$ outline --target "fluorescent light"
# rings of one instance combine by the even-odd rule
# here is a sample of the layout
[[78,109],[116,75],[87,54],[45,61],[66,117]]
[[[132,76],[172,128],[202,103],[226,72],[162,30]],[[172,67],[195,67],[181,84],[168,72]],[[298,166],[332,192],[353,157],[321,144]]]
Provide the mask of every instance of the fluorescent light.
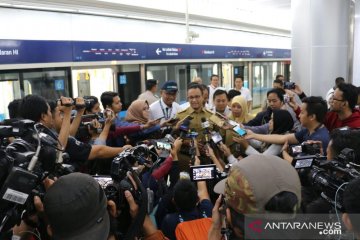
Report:
[[36,10],[45,10],[49,11],[66,12],[77,12],[76,10],[72,9],[63,8],[47,7],[38,6],[24,5],[12,5],[12,7],[17,8],[31,9]]

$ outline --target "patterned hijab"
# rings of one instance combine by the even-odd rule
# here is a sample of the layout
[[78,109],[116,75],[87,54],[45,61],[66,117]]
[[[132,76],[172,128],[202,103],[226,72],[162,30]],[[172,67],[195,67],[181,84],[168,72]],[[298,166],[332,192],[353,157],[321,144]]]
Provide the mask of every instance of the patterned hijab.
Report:
[[129,122],[133,122],[141,124],[143,124],[147,123],[149,119],[148,118],[147,116],[144,116],[144,109],[149,107],[149,105],[147,101],[145,100],[136,100],[132,102],[127,111],[126,118],[125,116],[125,121]]

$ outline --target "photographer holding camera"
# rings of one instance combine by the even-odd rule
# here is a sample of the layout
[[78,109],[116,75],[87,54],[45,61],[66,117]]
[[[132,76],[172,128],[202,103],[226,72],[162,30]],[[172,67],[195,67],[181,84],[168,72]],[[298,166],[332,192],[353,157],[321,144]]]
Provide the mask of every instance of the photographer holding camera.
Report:
[[[220,194],[212,211],[212,224],[208,236],[208,240],[221,240],[224,232],[229,234],[228,228],[232,228],[230,239],[246,239],[249,235],[249,231],[245,232],[245,218],[266,219],[276,219],[280,220],[284,218],[284,213],[292,215],[296,214],[299,208],[301,200],[301,190],[300,181],[297,173],[293,167],[278,157],[275,156],[251,155],[232,165],[230,172],[227,178],[221,181],[215,186],[214,191]],[[224,220],[225,216],[229,225],[224,229]],[[224,205],[222,205],[222,199],[224,199]]]
[[[326,157],[328,161],[338,161],[341,166],[344,166],[350,162],[359,166],[360,162],[360,130],[352,130],[347,128],[345,129],[335,129],[331,134],[330,142],[329,142],[326,153],[327,153]],[[305,186],[303,189],[303,198],[302,207],[304,212],[309,213],[327,213],[335,207],[319,195],[320,194],[316,186]],[[353,159],[346,159],[350,156],[342,156],[342,151],[347,148],[354,150],[354,154]],[[341,179],[343,173],[334,171],[337,177]]]
[[60,103],[59,100],[56,104],[52,105],[53,109],[51,109],[49,105],[43,97],[35,95],[28,95],[23,100],[21,104],[22,118],[33,120],[35,122],[39,122],[48,128],[55,130],[58,135],[58,138],[62,148],[68,153],[70,158],[69,162],[76,165],[78,164],[82,164],[87,160],[92,160],[98,158],[110,158],[115,156],[130,146],[125,146],[122,148],[115,148],[99,145],[92,146],[81,142],[72,137],[69,136],[70,123],[71,99],[62,97]]

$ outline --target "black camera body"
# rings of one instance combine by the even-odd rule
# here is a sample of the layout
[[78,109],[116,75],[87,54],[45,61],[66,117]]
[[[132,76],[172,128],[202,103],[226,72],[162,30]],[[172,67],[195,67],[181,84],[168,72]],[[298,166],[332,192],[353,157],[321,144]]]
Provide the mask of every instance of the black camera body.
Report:
[[[120,153],[113,160],[111,166],[111,176],[94,176],[94,179],[97,180],[103,189],[108,200],[113,200],[120,211],[120,215],[117,219],[118,223],[117,228],[122,239],[133,239],[140,232],[148,207],[148,194],[141,182],[137,173],[133,170],[133,166],[137,163],[142,164],[146,163],[151,156],[150,149],[145,145],[141,145],[128,149],[127,149]],[[124,193],[126,190],[130,191],[135,201],[139,206],[139,210],[138,214],[132,223],[128,220],[132,217],[129,214],[129,206],[125,197]],[[127,176],[128,172],[131,172],[132,178],[135,182],[137,186],[137,190],[133,185],[132,180]]]
[[295,89],[295,82],[293,82],[285,81],[284,84],[284,89],[290,89],[288,90]]
[[20,136],[23,138],[17,138],[4,149],[0,162],[0,239],[1,233],[6,231],[16,224],[20,222],[23,211],[30,213],[34,211],[33,200],[34,195],[44,196],[45,190],[41,184],[43,179],[50,174],[55,174],[58,165],[61,165],[58,156],[60,156],[56,151],[58,142],[56,137],[51,131],[41,124],[36,124],[32,123],[32,127],[28,124],[22,125],[24,129],[20,129],[16,132],[22,132],[27,134]]
[[302,154],[300,155],[316,155],[321,153],[321,148],[320,144],[315,143],[311,143],[303,142],[302,144],[298,145],[294,145],[290,147],[290,155],[295,156]]
[[224,170],[225,171],[221,172],[217,169],[215,164],[210,164],[206,165],[190,166],[190,180],[193,181],[200,181],[217,180],[221,180],[227,177],[229,172],[230,167],[231,169],[231,164],[226,165]]
[[355,158],[354,151],[345,147],[341,152],[338,157],[333,160],[327,160],[326,157],[317,155],[309,156],[303,156],[294,158],[293,165],[298,166],[297,168],[301,182],[303,186],[311,187],[321,193],[321,197],[341,211],[344,211],[342,201],[343,193],[346,187],[345,184],[353,179],[360,177],[360,173],[358,165],[354,164]]

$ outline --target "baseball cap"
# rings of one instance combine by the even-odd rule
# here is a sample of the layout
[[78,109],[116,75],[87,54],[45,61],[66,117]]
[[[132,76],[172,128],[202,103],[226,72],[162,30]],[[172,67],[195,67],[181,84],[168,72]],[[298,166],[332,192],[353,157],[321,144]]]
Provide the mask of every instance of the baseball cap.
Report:
[[161,89],[161,90],[165,90],[167,92],[172,92],[174,93],[178,91],[178,87],[176,82],[172,81],[168,81],[164,83]]
[[54,240],[62,239],[73,240],[88,239],[105,240],[108,236],[110,228],[109,216],[107,212],[107,201],[104,192],[98,183],[91,176],[80,173],[72,173],[58,179],[49,189],[45,195],[44,204],[45,213],[51,226]]
[[297,197],[299,204],[301,201],[301,186],[298,174],[291,164],[276,156],[268,155],[251,155],[232,165],[228,177],[215,185],[214,191],[225,196],[225,201],[227,205],[237,212],[245,215],[250,214],[254,215],[259,214],[266,214],[262,216],[266,218],[271,218],[271,215],[266,213],[265,206],[270,199],[277,194],[284,191],[294,193]]

